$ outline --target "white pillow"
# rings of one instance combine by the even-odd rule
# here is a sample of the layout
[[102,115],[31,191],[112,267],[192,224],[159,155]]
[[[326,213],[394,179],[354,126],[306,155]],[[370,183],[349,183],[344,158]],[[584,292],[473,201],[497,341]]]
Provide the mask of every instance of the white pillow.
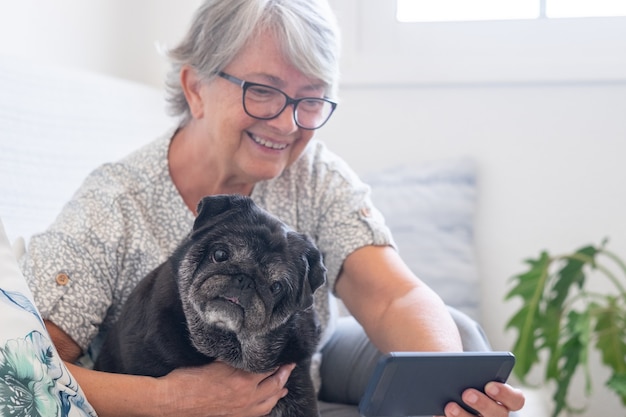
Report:
[[11,242],[20,236],[28,240],[35,233],[42,232],[49,226],[89,173],[103,163],[117,160],[163,134],[175,125],[174,120],[166,115],[163,91],[146,85],[77,69],[48,66],[36,61],[8,59],[0,54],[0,216],[5,221],[5,231]]
[[86,399],[81,389],[60,358],[50,339],[39,313],[34,304],[32,295],[20,271],[5,233],[4,227],[0,220],[0,416],[96,416],[95,412]]
[[446,303],[464,312],[477,321],[480,316],[480,292],[474,245],[474,228],[476,181],[476,171],[473,161],[466,159],[449,159],[396,167],[364,176],[364,180],[371,186],[373,203],[382,213],[392,233],[400,254],[413,272],[435,290]]

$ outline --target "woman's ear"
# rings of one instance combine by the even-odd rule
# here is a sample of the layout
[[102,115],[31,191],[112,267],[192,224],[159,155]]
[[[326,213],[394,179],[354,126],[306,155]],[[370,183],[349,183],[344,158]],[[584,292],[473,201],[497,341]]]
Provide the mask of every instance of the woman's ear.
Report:
[[198,75],[197,70],[190,66],[184,65],[181,70],[180,75],[181,86],[187,101],[192,117],[197,119],[202,118],[204,110],[203,99],[200,92],[202,85],[202,81]]

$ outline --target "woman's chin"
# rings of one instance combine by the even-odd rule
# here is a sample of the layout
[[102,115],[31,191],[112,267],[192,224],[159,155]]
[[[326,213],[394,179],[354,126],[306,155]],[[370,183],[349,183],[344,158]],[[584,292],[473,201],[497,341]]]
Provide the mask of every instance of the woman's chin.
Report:
[[241,179],[252,184],[262,181],[265,181],[273,179],[281,175],[286,167],[286,163],[263,163],[256,160],[255,161],[241,165],[240,164]]
[[281,175],[285,167],[281,166],[282,167],[278,167],[268,168],[263,170],[259,170],[253,174],[256,179],[255,183],[256,182],[271,180]]

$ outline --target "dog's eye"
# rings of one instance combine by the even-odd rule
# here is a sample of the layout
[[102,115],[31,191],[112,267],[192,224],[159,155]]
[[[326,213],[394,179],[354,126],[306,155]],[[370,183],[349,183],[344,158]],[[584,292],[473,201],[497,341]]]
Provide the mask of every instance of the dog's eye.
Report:
[[229,257],[229,255],[227,251],[221,249],[217,249],[212,253],[211,257],[212,261],[218,263],[227,261]]
[[270,289],[273,295],[277,295],[282,291],[283,287],[282,283],[278,282],[274,282],[270,287]]

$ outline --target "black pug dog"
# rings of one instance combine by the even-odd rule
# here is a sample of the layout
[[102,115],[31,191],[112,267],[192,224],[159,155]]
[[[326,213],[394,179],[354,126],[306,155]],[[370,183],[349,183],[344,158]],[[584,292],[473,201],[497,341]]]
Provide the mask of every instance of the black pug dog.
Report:
[[94,369],[110,372],[154,376],[162,376],[179,367],[197,366],[219,360],[242,370],[259,373],[274,370],[281,364],[297,363],[287,383],[288,395],[280,400],[270,415],[277,417],[319,416],[314,386],[310,374],[310,362],[320,338],[319,323],[313,307],[313,294],[325,281],[326,270],[320,253],[308,237],[289,229],[286,225],[257,206],[247,197],[222,195],[204,198],[200,203],[193,229],[171,257],[143,279],[130,295],[117,322],[109,331]]

